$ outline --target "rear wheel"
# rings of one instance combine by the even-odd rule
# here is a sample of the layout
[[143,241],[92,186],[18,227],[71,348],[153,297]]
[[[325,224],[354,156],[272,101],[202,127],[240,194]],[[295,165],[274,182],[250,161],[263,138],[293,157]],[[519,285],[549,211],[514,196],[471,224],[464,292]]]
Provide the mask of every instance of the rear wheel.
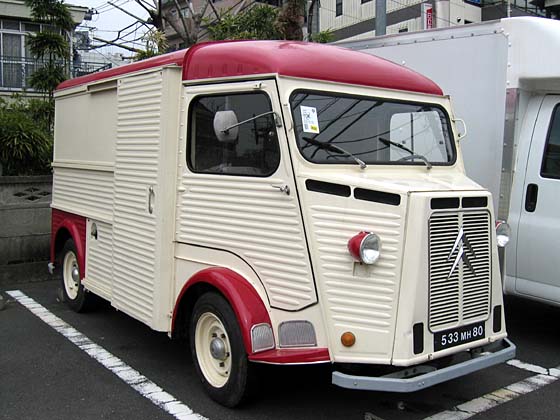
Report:
[[196,302],[190,322],[190,345],[195,367],[206,391],[213,400],[227,407],[234,407],[246,400],[250,393],[254,379],[253,367],[248,360],[237,319],[229,303],[220,295],[211,292],[203,295]]
[[86,291],[81,282],[80,269],[75,244],[73,240],[69,239],[65,244],[61,253],[62,265],[62,292],[65,300],[70,308],[77,312],[82,312],[92,308],[95,303],[95,296]]

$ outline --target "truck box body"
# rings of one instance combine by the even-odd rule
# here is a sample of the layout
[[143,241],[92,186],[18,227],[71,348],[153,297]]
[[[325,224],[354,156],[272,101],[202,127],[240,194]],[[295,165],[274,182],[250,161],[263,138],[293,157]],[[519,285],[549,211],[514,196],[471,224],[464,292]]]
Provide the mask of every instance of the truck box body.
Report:
[[385,58],[420,72],[433,79],[452,97],[455,115],[465,121],[468,135],[461,144],[466,172],[474,180],[492,192],[498,219],[507,220],[512,229],[511,241],[508,245],[504,281],[504,292],[560,305],[560,284],[555,261],[555,252],[560,246],[560,224],[558,216],[558,198],[560,193],[559,132],[557,112],[560,101],[560,61],[556,52],[560,46],[560,22],[542,18],[512,18],[502,20],[343,43],[339,45]]
[[[187,329],[196,366],[210,395],[225,405],[235,405],[242,397],[230,389],[236,369],[231,353],[241,352],[243,361],[280,364],[343,363],[407,367],[467,353],[473,360],[441,369],[425,366],[419,370],[426,374],[409,378],[402,372],[387,378],[357,376],[335,371],[332,382],[344,387],[409,392],[512,358],[515,347],[506,339],[491,195],[464,175],[462,158],[454,143],[456,134],[448,99],[437,85],[417,73],[369,55],[312,43],[256,42],[211,43],[62,83],[56,94],[52,263],[62,268],[64,291],[77,311],[90,293],[103,297],[115,307],[155,329],[174,336]],[[402,151],[394,140],[410,136],[425,156]],[[366,149],[358,155],[339,148],[355,149],[364,140]],[[369,140],[374,128],[380,140]],[[337,71],[326,65],[338,62]]]

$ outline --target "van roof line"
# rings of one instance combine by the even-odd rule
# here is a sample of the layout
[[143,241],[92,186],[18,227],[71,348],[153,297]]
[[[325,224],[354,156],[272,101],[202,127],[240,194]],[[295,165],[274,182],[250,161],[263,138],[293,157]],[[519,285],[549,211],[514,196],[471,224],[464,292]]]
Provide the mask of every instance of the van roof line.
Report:
[[411,70],[381,58],[364,53],[324,44],[288,41],[217,41],[197,44],[190,48],[166,54],[126,65],[64,81],[58,86],[57,90],[65,89],[151,68],[175,65],[182,67],[183,80],[198,80],[202,79],[247,76],[262,74],[275,74],[294,77],[368,86],[387,89],[402,90],[435,95],[443,95],[441,88],[431,80]]

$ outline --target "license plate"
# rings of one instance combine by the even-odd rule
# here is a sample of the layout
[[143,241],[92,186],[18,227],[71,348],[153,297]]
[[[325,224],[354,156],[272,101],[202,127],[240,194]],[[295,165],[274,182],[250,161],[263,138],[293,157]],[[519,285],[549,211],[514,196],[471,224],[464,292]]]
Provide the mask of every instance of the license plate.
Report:
[[434,334],[434,351],[438,351],[442,350],[463,344],[481,339],[485,337],[485,327],[484,322],[478,323],[438,332]]

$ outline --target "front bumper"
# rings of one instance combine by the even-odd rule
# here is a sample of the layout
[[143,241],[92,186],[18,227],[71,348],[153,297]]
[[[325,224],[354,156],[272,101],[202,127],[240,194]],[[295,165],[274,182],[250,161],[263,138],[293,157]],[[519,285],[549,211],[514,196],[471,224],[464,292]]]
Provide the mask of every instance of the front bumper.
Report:
[[332,373],[332,383],[338,386],[351,389],[405,393],[417,391],[437,384],[457,378],[494,365],[502,363],[515,357],[516,347],[511,341],[506,339],[469,351],[471,359],[439,369],[428,364],[413,366],[381,377],[372,377],[349,375],[336,371]]

